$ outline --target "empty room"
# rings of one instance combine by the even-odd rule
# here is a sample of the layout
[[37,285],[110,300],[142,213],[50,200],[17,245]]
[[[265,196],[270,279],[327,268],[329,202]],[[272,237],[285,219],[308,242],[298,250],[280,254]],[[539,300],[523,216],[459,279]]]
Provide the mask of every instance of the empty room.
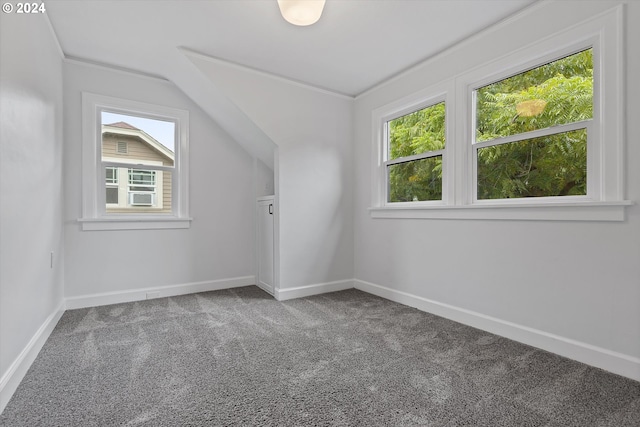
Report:
[[50,0],[27,2],[5,0],[0,15],[0,417],[1,426],[458,426],[623,427],[640,425],[640,40],[640,1],[630,0]]

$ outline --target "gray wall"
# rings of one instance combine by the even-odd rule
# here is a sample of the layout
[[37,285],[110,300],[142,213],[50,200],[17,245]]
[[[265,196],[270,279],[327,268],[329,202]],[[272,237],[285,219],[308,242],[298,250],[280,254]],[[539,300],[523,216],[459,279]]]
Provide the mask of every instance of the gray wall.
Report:
[[[65,91],[65,208],[64,229],[67,259],[65,270],[65,297],[71,297],[129,291],[151,287],[169,286],[254,275],[253,251],[254,239],[254,159],[222,130],[198,107],[170,82],[72,61],[66,61],[64,75]],[[81,95],[83,91],[126,99],[188,110],[190,114],[190,212],[193,219],[190,229],[160,230],[82,231],[77,221],[81,216],[81,178],[82,128]]]
[[[62,167],[63,163],[62,108],[62,56],[44,15],[21,15],[1,13],[0,18],[0,123],[0,369],[1,386],[6,386],[8,370],[46,321],[61,308],[63,297],[63,239],[61,231],[63,203]],[[50,267],[50,252],[54,252],[53,268]]]
[[276,267],[279,272],[278,288],[283,292],[289,289],[341,281],[350,282],[353,277],[352,168],[352,99],[223,62],[199,57],[191,57],[192,61],[211,83],[220,89],[262,131],[277,145],[277,151],[275,192],[279,203],[279,261]]

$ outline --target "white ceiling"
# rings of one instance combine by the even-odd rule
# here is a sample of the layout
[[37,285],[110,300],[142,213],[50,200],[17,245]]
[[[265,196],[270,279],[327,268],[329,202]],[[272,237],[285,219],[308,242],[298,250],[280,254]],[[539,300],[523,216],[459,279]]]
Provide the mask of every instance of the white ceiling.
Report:
[[45,0],[47,13],[66,56],[126,68],[171,79],[169,71],[182,57],[179,46],[221,59],[343,94],[355,96],[398,73],[528,6],[536,0],[328,0],[320,21],[311,27],[297,27],[289,24],[280,16],[276,0],[166,0],[162,1],[142,0]]

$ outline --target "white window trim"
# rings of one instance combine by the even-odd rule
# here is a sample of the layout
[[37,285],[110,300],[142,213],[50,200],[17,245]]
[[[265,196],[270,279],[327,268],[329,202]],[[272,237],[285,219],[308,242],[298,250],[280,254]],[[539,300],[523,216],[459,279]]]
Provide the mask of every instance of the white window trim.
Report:
[[[189,164],[188,143],[189,111],[83,92],[82,96],[83,108],[82,184],[83,188],[83,203],[82,218],[78,218],[83,230],[167,229],[189,228],[191,219],[189,215],[188,190]],[[104,188],[105,180],[104,164],[102,160],[101,145],[102,138],[101,111],[106,111],[176,122],[176,143],[174,167],[151,166],[150,169],[163,170],[167,173],[172,173],[173,192],[172,201],[172,213],[145,214],[141,213],[132,214],[106,213]],[[119,160],[118,163],[130,163]],[[113,166],[108,161],[106,166]]]
[[[374,206],[394,209],[404,206],[418,207],[441,206],[447,205],[453,196],[451,184],[453,180],[450,154],[452,150],[449,142],[453,134],[453,126],[454,120],[449,120],[450,115],[454,114],[451,108],[452,103],[451,95],[453,91],[448,81],[447,83],[430,87],[373,111],[372,120],[373,126],[372,130],[376,143],[377,149],[373,152],[375,166],[372,193],[374,197]],[[445,149],[427,152],[414,156],[404,157],[402,161],[388,160],[387,136],[385,132],[387,122],[437,104],[445,102]],[[387,202],[388,179],[386,167],[390,164],[442,155],[443,168],[442,185],[442,200],[433,200],[414,202]]]
[[[625,206],[634,205],[632,201],[624,200],[624,149],[623,10],[621,6],[490,62],[481,65],[430,88],[374,110],[372,123],[375,142],[371,214],[372,218],[402,218],[531,220],[624,221]],[[484,200],[476,200],[476,150],[482,144],[472,144],[474,136],[472,98],[475,89],[548,62],[591,47],[594,53],[594,119],[588,124],[588,196],[577,196]],[[384,121],[398,112],[410,110],[418,99],[432,98],[445,87],[449,87],[447,98],[455,96],[455,104],[447,99],[446,119],[447,123],[446,160],[443,164],[443,200],[439,203],[411,202],[386,204],[385,171],[381,169],[385,146],[382,132]]]

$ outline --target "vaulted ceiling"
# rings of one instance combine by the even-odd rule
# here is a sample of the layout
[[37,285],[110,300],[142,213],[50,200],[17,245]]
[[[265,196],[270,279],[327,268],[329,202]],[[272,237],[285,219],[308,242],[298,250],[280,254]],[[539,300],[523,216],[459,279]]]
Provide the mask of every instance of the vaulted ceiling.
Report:
[[47,13],[66,56],[107,64],[172,79],[182,55],[177,48],[181,47],[349,96],[355,96],[390,77],[530,5],[536,0],[328,0],[320,21],[311,27],[296,27],[286,22],[280,15],[276,0],[227,0],[189,1],[47,0]]

